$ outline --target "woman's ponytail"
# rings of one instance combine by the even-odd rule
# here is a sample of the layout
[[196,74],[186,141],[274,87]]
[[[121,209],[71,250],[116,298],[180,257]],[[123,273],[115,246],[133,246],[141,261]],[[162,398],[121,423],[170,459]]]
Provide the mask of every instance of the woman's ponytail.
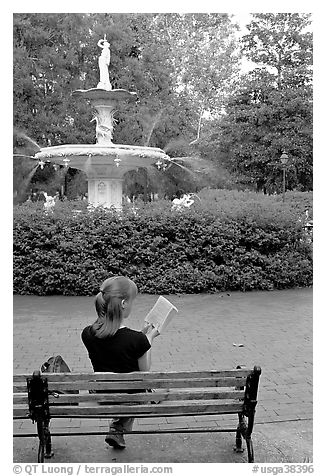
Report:
[[120,326],[122,321],[122,297],[118,296],[113,296],[109,299],[107,307],[107,321],[110,325],[110,329],[109,330],[108,335],[113,335],[116,333]]
[[129,299],[135,297],[137,293],[137,287],[132,281],[127,278],[120,276],[108,279],[102,284],[100,293],[98,293],[95,299],[95,305],[98,318],[95,322],[92,327],[97,338],[104,338],[108,336],[113,336],[117,331],[120,328],[123,316],[122,301],[124,299]]

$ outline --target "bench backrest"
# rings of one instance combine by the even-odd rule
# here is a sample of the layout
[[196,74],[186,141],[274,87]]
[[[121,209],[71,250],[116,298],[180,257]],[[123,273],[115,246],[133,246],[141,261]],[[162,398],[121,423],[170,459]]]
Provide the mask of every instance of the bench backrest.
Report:
[[[237,413],[243,411],[247,404],[256,402],[259,377],[261,371],[258,366],[253,369],[163,372],[103,373],[46,373],[34,372],[33,377],[25,374],[14,376],[14,418],[35,417],[41,406],[48,417],[69,417],[88,418],[106,416],[160,416]],[[149,391],[155,389],[154,394]],[[157,406],[153,402],[160,402]]]

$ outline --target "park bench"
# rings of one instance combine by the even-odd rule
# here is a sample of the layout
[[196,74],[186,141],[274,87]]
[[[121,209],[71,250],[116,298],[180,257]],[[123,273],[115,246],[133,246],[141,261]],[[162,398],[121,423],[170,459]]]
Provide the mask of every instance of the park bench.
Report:
[[[236,428],[221,428],[217,425],[213,428],[192,428],[134,430],[125,433],[140,434],[218,432],[236,432],[235,451],[242,452],[242,438],[246,441],[249,462],[254,462],[254,455],[251,437],[253,427],[259,380],[261,369],[257,366],[252,369],[239,368],[231,370],[191,371],[112,373],[43,373],[36,371],[31,375],[14,375],[14,419],[31,419],[37,426],[37,432],[39,439],[38,462],[42,462],[53,455],[49,425],[51,418],[97,418],[132,417],[138,418],[238,414],[239,423]],[[72,435],[96,435],[104,433],[100,431],[92,432],[80,428],[77,432],[53,432],[52,436]],[[32,434],[17,433],[13,436],[37,436]],[[107,394],[98,392],[109,391]],[[154,394],[149,391],[155,389]],[[125,393],[131,391],[138,393]]]

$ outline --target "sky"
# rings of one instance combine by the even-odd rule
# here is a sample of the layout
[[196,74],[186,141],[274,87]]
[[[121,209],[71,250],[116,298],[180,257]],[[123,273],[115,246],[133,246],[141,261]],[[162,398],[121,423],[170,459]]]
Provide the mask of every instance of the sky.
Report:
[[[250,23],[252,16],[250,13],[235,13],[234,15],[233,22],[238,24],[240,28],[239,32],[238,33],[239,38],[240,38],[248,33],[248,28],[247,30],[246,25]],[[255,67],[255,64],[244,57],[242,57],[241,62],[241,68],[244,73],[249,71]]]

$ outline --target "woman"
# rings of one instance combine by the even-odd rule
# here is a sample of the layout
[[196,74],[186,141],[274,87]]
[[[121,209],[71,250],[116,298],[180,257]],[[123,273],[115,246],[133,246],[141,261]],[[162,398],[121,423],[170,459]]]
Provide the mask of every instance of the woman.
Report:
[[[140,332],[125,326],[125,319],[129,318],[133,302],[138,292],[136,284],[128,278],[121,276],[115,276],[104,281],[95,299],[95,306],[98,317],[94,324],[86,327],[82,332],[81,338],[88,351],[89,357],[95,372],[107,372],[126,373],[136,371],[149,371],[151,364],[151,348],[153,339],[160,333],[152,326],[146,326]],[[123,435],[123,431],[131,431],[134,419],[124,417],[113,419],[110,425],[110,432],[104,440],[111,446],[122,449],[126,447]]]

